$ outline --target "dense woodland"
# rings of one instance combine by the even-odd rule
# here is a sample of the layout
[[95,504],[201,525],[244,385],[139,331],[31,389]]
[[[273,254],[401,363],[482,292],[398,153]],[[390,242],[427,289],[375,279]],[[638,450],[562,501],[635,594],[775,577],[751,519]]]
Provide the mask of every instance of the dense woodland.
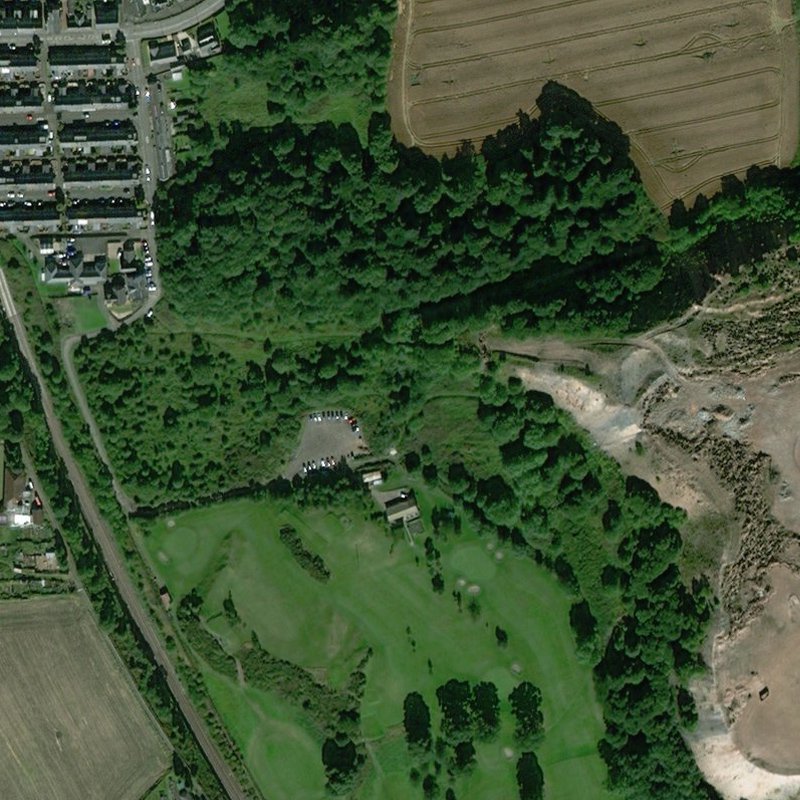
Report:
[[[543,88],[537,120],[523,116],[476,151],[468,145],[441,161],[394,142],[386,114],[374,113],[364,136],[349,124],[305,123],[309,106],[350,87],[377,102],[383,95],[392,9],[351,3],[313,5],[243,0],[231,3],[225,68],[261,72],[275,125],[245,128],[232,119],[214,128],[197,114],[184,124],[193,152],[158,199],[159,251],[168,301],[150,329],[143,324],[82,343],[76,357],[121,481],[139,503],[198,502],[221,491],[269,481],[292,449],[303,413],[317,406],[356,408],[376,452],[394,443],[410,451],[405,464],[450,493],[484,525],[554,571],[576,598],[570,616],[579,650],[592,661],[607,728],[600,747],[612,785],[628,797],[703,800],[717,796],[703,781],[679,732],[695,718],[685,680],[702,666],[698,652],[714,599],[705,582],[686,582],[680,573],[681,517],[638,480],[625,480],[545,398],[489,375],[479,378],[477,334],[491,325],[521,337],[543,332],[630,331],[671,315],[707,291],[713,271],[734,270],[796,233],[800,196],[792,172],[753,169],[745,182],[726,180],[721,194],[687,209],[678,203],[667,220],[650,207],[618,127],[600,118],[582,98],[554,83]],[[333,784],[361,757],[356,740],[328,734],[326,764]],[[532,749],[517,764],[521,797],[539,797],[542,775]],[[432,401],[447,396],[472,398],[456,405],[430,423]],[[493,452],[455,445],[462,422]],[[454,419],[456,407],[471,413]]]
[[272,110],[278,114],[285,108],[297,110],[322,101],[328,96],[340,92],[367,97],[373,103],[381,103],[395,16],[395,4],[389,0],[374,2],[355,2],[349,0],[321,3],[301,3],[290,0],[234,0],[226,4],[231,23],[228,39],[228,58],[235,67],[257,57],[264,67],[261,73],[266,85]]
[[485,145],[480,155],[467,148],[443,163],[393,142],[386,116],[373,116],[367,148],[348,126],[285,124],[236,134],[201,173],[179,176],[159,202],[160,252],[172,315],[148,337],[133,329],[88,341],[77,353],[84,380],[95,388],[89,400],[119,458],[117,468],[136,499],[146,505],[179,495],[187,501],[262,478],[277,469],[295,437],[298,414],[310,404],[342,402],[368,418],[374,442],[400,436],[402,416],[425,399],[445,364],[456,358],[469,370],[474,362],[452,352],[456,341],[466,346],[478,328],[496,322],[516,330],[558,325],[623,325],[630,318],[615,313],[658,284],[665,266],[651,233],[665,225],[648,204],[617,127],[599,119],[583,99],[551,83],[540,98],[541,119],[524,117]]

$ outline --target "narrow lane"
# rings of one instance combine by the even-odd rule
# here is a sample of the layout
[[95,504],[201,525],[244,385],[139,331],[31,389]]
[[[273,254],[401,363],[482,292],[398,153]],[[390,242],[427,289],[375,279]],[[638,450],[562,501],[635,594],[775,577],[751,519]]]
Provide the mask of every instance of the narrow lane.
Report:
[[26,360],[39,387],[42,406],[56,450],[66,466],[69,478],[78,499],[84,519],[92,532],[117,587],[120,597],[151,649],[156,662],[164,671],[168,685],[200,746],[231,800],[248,800],[248,796],[244,791],[207,732],[202,718],[193,705],[180,682],[147,609],[131,579],[117,546],[113,532],[101,514],[84,476],[72,454],[55,411],[49,390],[43,379],[22,319],[17,312],[4,270],[0,269],[0,299],[5,313],[13,327],[21,353]]

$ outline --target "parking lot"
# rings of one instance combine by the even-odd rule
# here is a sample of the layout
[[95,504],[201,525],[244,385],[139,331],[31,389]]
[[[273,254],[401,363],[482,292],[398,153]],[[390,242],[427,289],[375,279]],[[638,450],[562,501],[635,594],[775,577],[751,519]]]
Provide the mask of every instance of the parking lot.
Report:
[[287,464],[284,475],[289,478],[299,475],[303,476],[318,470],[328,469],[344,461],[350,461],[369,452],[357,419],[350,412],[343,410],[327,410],[307,413],[302,427],[300,444],[291,461]]

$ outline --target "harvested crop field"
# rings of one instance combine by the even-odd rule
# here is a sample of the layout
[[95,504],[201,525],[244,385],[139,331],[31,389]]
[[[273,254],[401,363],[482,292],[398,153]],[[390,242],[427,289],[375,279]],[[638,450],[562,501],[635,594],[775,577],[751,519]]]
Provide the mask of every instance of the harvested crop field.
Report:
[[0,603],[0,707],[0,797],[18,800],[57,798],[61,800],[138,800],[165,770],[169,762],[169,747],[108,641],[95,622],[87,605],[74,596]]
[[696,0],[674,0],[670,3],[630,0],[401,0],[389,92],[390,108],[398,138],[434,153],[450,152],[465,138],[477,142],[515,120],[518,110],[536,113],[535,102],[545,81],[556,80],[588,98],[599,112],[618,123],[631,140],[632,155],[656,204],[666,208],[672,200],[715,191],[723,174],[743,174],[750,165],[789,164],[795,155],[798,136],[798,54],[790,0],[747,0],[707,3]]

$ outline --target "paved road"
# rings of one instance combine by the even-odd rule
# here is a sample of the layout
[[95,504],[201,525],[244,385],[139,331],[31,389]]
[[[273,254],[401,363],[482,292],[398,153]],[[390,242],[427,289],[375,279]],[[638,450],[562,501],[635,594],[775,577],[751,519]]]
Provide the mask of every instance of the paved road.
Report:
[[151,648],[156,662],[164,670],[169,688],[180,707],[199,744],[231,800],[249,800],[247,795],[208,735],[202,718],[196,710],[181,684],[150,616],[128,573],[126,566],[118,550],[114,535],[99,510],[83,474],[73,456],[68,445],[46,384],[43,379],[23,322],[16,309],[4,272],[0,268],[0,300],[6,315],[13,326],[20,350],[39,386],[41,402],[56,450],[65,463],[70,481],[76,493],[85,520],[92,532],[119,592],[132,618]]
[[204,0],[202,2],[193,6],[187,10],[179,12],[172,16],[163,19],[141,22],[128,22],[121,24],[126,37],[141,39],[156,38],[176,33],[204,22],[208,18],[222,10],[225,5],[225,0]]

